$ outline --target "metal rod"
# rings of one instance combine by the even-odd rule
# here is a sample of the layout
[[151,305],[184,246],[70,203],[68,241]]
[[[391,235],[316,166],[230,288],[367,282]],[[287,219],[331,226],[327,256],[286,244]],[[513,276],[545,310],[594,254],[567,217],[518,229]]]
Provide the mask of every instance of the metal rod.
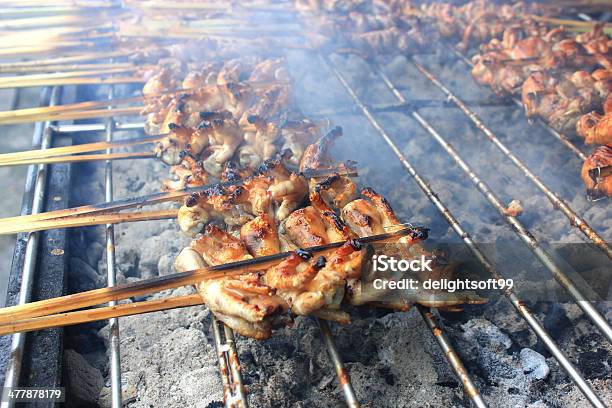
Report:
[[212,321],[212,326],[219,365],[219,370],[223,385],[224,403],[226,408],[248,408],[248,403],[246,393],[243,383],[241,373],[233,331],[213,316]]
[[211,326],[212,326],[215,343],[217,354],[219,366],[219,370],[223,386],[223,391],[225,406],[227,407],[229,402],[232,398],[232,391],[230,385],[228,362],[225,355],[227,350],[227,346],[222,343],[221,333],[217,319],[213,315]]
[[462,382],[465,394],[469,397],[473,405],[478,408],[486,408],[487,405],[478,390],[471,377],[451,343],[437,323],[433,314],[430,310],[420,305],[416,305],[418,310],[426,324],[431,331],[456,375]]
[[330,358],[334,366],[340,386],[343,392],[348,407],[353,408],[359,408],[359,403],[356,397],[350,378],[349,374],[344,366],[343,362],[334,341],[327,321],[317,318],[316,320],[321,332]]
[[[540,117],[537,117],[537,121],[554,137],[557,139],[571,151],[579,158],[583,161],[587,159],[587,155],[583,152],[565,135],[561,133],[552,127]],[[467,65],[471,67],[474,65],[469,58],[468,58],[455,47],[451,45],[446,46],[451,49],[452,53],[456,55],[459,59]],[[511,97],[512,101],[520,108],[523,109],[524,107],[521,101],[515,97]]]
[[233,330],[224,324],[223,325],[226,343],[228,346],[227,356],[229,363],[230,370],[232,378],[232,386],[234,394],[234,406],[246,408],[248,407],[246,392],[243,382],[239,360]]
[[[350,86],[340,71],[327,58],[323,58],[324,62],[328,65],[339,81],[373,127],[394,153],[407,172],[412,176],[415,182],[433,204],[450,226],[458,235],[474,255],[494,278],[502,278],[472,239],[469,234],[461,225],[451,212],[439,198],[438,194],[433,191],[427,181],[423,179],[386,132]],[[521,300],[509,289],[503,292],[516,309],[527,322],[531,328],[556,358],[592,405],[599,407],[605,407],[601,401],[581,375],[556,344],[552,338]]]
[[[505,213],[505,206],[492,190],[471,168],[462,158],[453,146],[440,135],[425,118],[413,110],[412,116],[440,145],[464,172],[469,176],[470,180],[507,222],[518,236],[523,240],[538,258],[549,270],[560,284],[576,301],[578,305],[584,312],[596,325],[603,334],[612,342],[612,328],[606,320],[586,298],[556,263],[548,253],[542,249],[539,243],[527,228],[514,216]],[[387,76],[379,70],[378,73],[383,81],[399,101],[404,99]]]
[[[119,322],[119,318],[109,319],[109,340],[110,362],[111,392],[112,408],[122,408],[122,403],[121,365],[120,358],[120,343]],[[112,287],[116,285],[115,253],[114,224],[106,224],[106,247],[107,269],[107,278],[108,286]],[[113,164],[112,160],[107,160],[105,164],[105,201],[109,202],[113,201]],[[114,121],[112,117],[106,120],[106,141],[110,143],[113,142]],[[114,88],[111,84],[108,94],[108,99],[114,99]],[[118,302],[112,301],[107,305],[115,306]],[[107,149],[105,153],[110,154],[113,149]],[[113,108],[110,105],[108,109]]]
[[[17,305],[22,305],[31,301],[32,285],[35,278],[36,264],[39,240],[39,234],[35,232],[28,235],[19,296]],[[7,366],[5,377],[4,387],[15,387],[19,386],[25,340],[25,333],[17,333],[12,336],[10,360]],[[31,214],[41,213],[44,207],[47,173],[47,165],[30,166],[30,172],[36,172],[36,179]],[[52,133],[49,121],[36,126],[33,139],[34,145],[40,144],[40,149],[48,149],[51,145]],[[54,88],[50,91],[47,87],[43,92],[41,101],[48,99],[50,107],[59,101],[60,88]],[[7,408],[15,406],[15,400],[10,399],[1,403],[0,407]]]
[[[454,103],[474,124],[497,148],[519,168],[524,175],[528,178],[544,193],[555,209],[560,211],[570,220],[570,225],[576,227],[591,241],[612,260],[612,250],[606,241],[580,216],[562,199],[555,193],[548,188],[540,178],[536,175],[495,135],[491,129],[487,127],[477,115],[467,107],[463,101],[454,94],[437,78],[423,66],[413,59],[412,62],[421,73],[447,96],[448,100]],[[379,66],[375,66],[375,69],[400,102],[406,100],[392,83]]]

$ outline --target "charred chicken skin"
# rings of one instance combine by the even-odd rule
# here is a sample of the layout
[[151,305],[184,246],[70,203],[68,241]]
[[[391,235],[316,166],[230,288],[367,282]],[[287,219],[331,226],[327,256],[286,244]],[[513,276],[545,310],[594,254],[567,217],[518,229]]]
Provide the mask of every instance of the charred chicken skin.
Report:
[[582,168],[581,175],[582,179],[585,184],[587,190],[587,194],[590,199],[595,200],[605,197],[612,197],[612,146],[598,146],[593,152],[585,161]]

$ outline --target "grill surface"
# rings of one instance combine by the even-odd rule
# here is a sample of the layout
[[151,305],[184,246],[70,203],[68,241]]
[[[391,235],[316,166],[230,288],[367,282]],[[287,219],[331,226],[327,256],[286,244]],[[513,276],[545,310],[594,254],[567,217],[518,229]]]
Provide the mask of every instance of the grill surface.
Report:
[[[287,55],[298,90],[296,94],[305,113],[337,112],[332,121],[345,127],[345,137],[336,150],[338,159],[356,159],[360,164],[360,185],[373,185],[390,199],[402,218],[430,226],[440,242],[463,242],[492,277],[508,276],[507,270],[493,261],[479,243],[495,241],[499,237],[524,243],[526,251],[565,288],[604,336],[599,335],[579,317],[573,319],[581,328],[551,327],[544,307],[536,305],[533,313],[515,293],[507,290],[506,297],[588,400],[596,407],[611,399],[609,378],[599,382],[587,381],[546,330],[557,329],[565,346],[576,331],[588,331],[608,357],[612,331],[605,317],[581,293],[541,242],[591,242],[609,257],[612,228],[607,222],[605,205],[588,203],[574,193],[581,188],[575,169],[585,154],[563,135],[541,125],[528,126],[515,108],[478,106],[490,96],[470,83],[450,80],[457,71],[469,76],[461,59],[448,59],[448,48],[438,47],[432,55],[417,56],[414,61],[397,58],[380,67],[356,57],[325,56],[294,52]],[[120,329],[116,318],[101,330],[109,341],[108,398],[113,407],[122,405],[122,384],[127,386],[125,402],[143,406],[157,399],[185,405],[185,397],[168,395],[169,389],[153,391],[147,383],[141,401],[135,401],[134,383],[139,385],[155,372],[137,369],[137,363],[153,364],[167,352],[178,359],[175,369],[202,370],[211,367],[211,361],[218,361],[222,382],[218,392],[206,387],[217,383],[198,383],[192,388],[205,387],[213,401],[222,389],[226,404],[247,403],[246,389],[252,406],[279,404],[288,396],[281,391],[278,402],[270,388],[291,388],[290,384],[281,382],[264,353],[281,353],[285,375],[291,375],[298,386],[288,391],[318,404],[339,404],[339,396],[324,386],[318,391],[303,391],[299,385],[310,384],[299,375],[320,376],[311,366],[307,374],[287,362],[311,354],[310,364],[321,370],[335,371],[347,405],[359,406],[355,391],[371,404],[381,395],[370,395],[359,378],[360,389],[351,383],[340,355],[357,355],[350,363],[358,377],[368,373],[374,365],[353,347],[359,343],[349,338],[367,335],[377,326],[377,312],[362,312],[355,324],[337,331],[343,345],[336,345],[326,321],[317,322],[332,364],[316,359],[317,346],[307,346],[301,336],[314,336],[313,324],[306,319],[264,344],[238,338],[204,310],[195,309],[171,311],[159,316],[121,318],[127,327]],[[109,286],[116,284],[115,273],[120,270],[119,282],[169,272],[172,258],[187,240],[177,239],[173,221],[150,226],[126,225],[79,229],[72,232],[71,252],[89,251],[94,241],[105,251],[100,270],[106,269],[105,279]],[[157,191],[163,168],[159,163],[138,161],[133,163],[78,164],[74,168],[76,172],[71,205],[113,200],[113,189],[126,196]],[[415,341],[427,354],[445,357],[465,389],[466,398],[478,407],[487,406],[477,387],[493,387],[481,380],[473,380],[459,356],[473,360],[467,351],[453,350],[452,341],[465,344],[457,330],[469,323],[444,315],[440,323],[426,308],[417,308],[443,352],[424,350],[434,342]],[[103,131],[107,140],[114,140],[116,132],[131,138],[142,123],[117,123],[112,118],[99,124],[44,125],[48,137],[60,144],[62,135],[77,135],[79,141],[96,140]],[[427,400],[439,405],[462,402],[442,385],[438,396],[413,397],[414,407]],[[519,220],[503,213],[505,203],[518,196],[527,204],[526,215]],[[48,254],[47,238],[57,239],[57,248],[63,247],[63,231],[30,235],[29,241],[44,240],[40,254]],[[168,338],[190,348],[190,358],[208,360],[202,365],[176,355]],[[66,176],[69,166],[51,166],[49,193],[53,198],[54,180]],[[109,98],[131,91],[130,87],[97,88],[96,96]],[[427,97],[446,106],[419,109],[410,101]],[[417,392],[419,387],[401,383],[407,394],[397,390],[384,398],[405,398]],[[69,329],[70,346],[87,353],[87,346],[77,344],[78,329]],[[163,338],[151,332],[164,327],[185,327]],[[419,365],[393,367],[394,375],[402,380],[413,378],[402,371]],[[44,267],[47,256],[39,257],[38,280],[55,268]],[[123,341],[126,347],[124,366],[129,367],[122,380],[119,344]],[[547,168],[553,156],[567,158],[567,164],[554,169]],[[191,329],[206,330],[209,322],[213,333],[193,339]],[[384,324],[406,325],[396,315],[387,315]],[[563,401],[553,391],[537,390],[543,397]],[[378,352],[379,357],[392,339],[382,336]],[[544,148],[552,153],[539,164],[536,154]],[[463,318],[472,319],[481,312],[469,307]],[[25,338],[39,339],[39,335],[14,337],[15,348]],[[507,311],[500,301],[490,306],[492,311]],[[83,329],[93,334],[102,326],[94,325]],[[26,254],[24,259],[35,264],[35,255]],[[19,363],[14,375],[9,373],[7,381],[19,376]],[[399,159],[392,164],[387,160],[391,152]],[[524,138],[525,130],[542,138]],[[520,186],[506,184],[507,180],[521,180]],[[17,255],[22,252],[23,238],[18,242]],[[44,183],[45,174],[39,174],[37,183]],[[314,67],[311,61],[321,60],[321,67]],[[150,336],[154,339],[150,345],[142,337]],[[502,120],[490,119],[501,112]],[[95,347],[88,352],[97,359]],[[23,209],[36,211],[37,204]],[[477,197],[474,186],[486,200]],[[445,336],[444,327],[455,336]],[[51,334],[61,340],[57,329]],[[9,293],[16,293],[13,281]],[[36,296],[57,296],[56,292]],[[414,312],[401,318],[415,318]],[[581,400],[575,396],[567,404]],[[156,385],[169,385],[160,379]],[[56,206],[67,204],[59,199]],[[265,389],[265,397],[257,394]]]

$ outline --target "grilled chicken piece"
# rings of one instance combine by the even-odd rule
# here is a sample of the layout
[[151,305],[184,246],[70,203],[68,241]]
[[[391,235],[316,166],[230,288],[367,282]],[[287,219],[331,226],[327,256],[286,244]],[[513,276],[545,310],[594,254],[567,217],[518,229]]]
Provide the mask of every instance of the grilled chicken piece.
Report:
[[281,137],[281,131],[275,124],[257,116],[252,115],[247,118],[248,123],[254,125],[254,131],[244,133],[244,139],[247,143],[241,147],[239,153],[239,159],[240,163],[243,167],[256,168],[265,160],[272,159],[277,153],[277,148],[274,143]]
[[[275,217],[278,221],[282,220],[304,200],[308,193],[308,187],[306,179],[301,175],[290,173],[278,159],[267,161],[259,168],[258,175],[247,178],[239,185],[224,187],[218,185],[191,195],[179,210],[178,217],[179,225],[182,231],[190,235],[197,233],[205,224],[214,219],[223,220],[227,225],[240,226],[257,216],[266,214]],[[277,207],[275,212],[273,206]]]
[[156,146],[154,151],[163,163],[173,166],[181,163],[186,155],[199,156],[202,152],[209,144],[209,138],[207,133],[201,129],[196,129],[174,124],[169,124],[170,134],[161,140]]
[[312,205],[304,208],[296,210],[289,215],[285,221],[284,228],[289,238],[297,245],[302,248],[313,247],[330,243],[327,232],[326,226],[318,211]]
[[612,145],[612,112],[602,115],[596,112],[592,112],[582,116],[578,122],[576,128],[579,135],[584,138],[586,144],[608,145]]
[[266,176],[272,178],[272,183],[268,189],[268,193],[271,199],[278,205],[275,214],[275,218],[280,221],[284,220],[287,216],[303,202],[308,193],[308,183],[306,179],[303,175],[290,172],[282,165],[281,159],[275,160],[267,160],[258,170],[260,176]]
[[240,232],[240,237],[250,254],[256,257],[272,255],[280,252],[281,244],[277,229],[276,222],[273,218],[266,214],[262,214],[242,226]]
[[332,253],[329,260],[322,256],[310,261],[310,255],[304,252],[294,253],[274,267],[268,270],[264,276],[265,283],[276,290],[277,294],[285,300],[293,313],[300,315],[310,315],[321,309],[333,309],[338,307],[344,296],[344,288],[348,279],[354,279],[359,277],[361,264],[361,258],[353,254],[361,248],[351,241]]
[[322,137],[315,143],[308,146],[302,157],[300,164],[300,171],[303,172],[307,170],[322,169],[330,168],[334,162],[331,157],[331,146],[334,141],[343,134],[342,128],[337,126],[329,131],[326,135]]
[[283,111],[289,106],[291,105],[291,87],[287,84],[273,84],[266,87],[259,87],[254,93],[254,103],[242,112],[244,112],[240,121],[240,125],[246,125],[248,122],[248,117],[255,116],[269,120],[271,119],[278,118]]
[[289,81],[289,76],[286,67],[286,62],[282,57],[277,59],[267,59],[257,64],[252,71],[247,82],[255,83],[262,82],[271,82],[278,81],[285,82]]
[[322,199],[330,206],[334,208],[342,208],[351,201],[355,199],[357,194],[356,190],[357,188],[356,184],[349,177],[336,174],[331,176],[323,178],[312,178],[310,182],[310,190],[320,194]]
[[[612,90],[607,92],[607,96],[603,105],[604,115],[594,111],[581,117],[576,126],[577,133],[584,138],[587,144],[612,145]],[[612,78],[603,77],[610,84],[612,84]],[[612,75],[612,71],[608,71]],[[606,89],[602,93],[608,90]]]
[[[284,309],[284,302],[279,297],[275,296],[270,288],[261,284],[256,273],[206,281],[197,285],[198,291],[207,305],[217,318],[240,334],[257,339],[264,339],[269,337],[271,333],[271,327],[270,316]],[[184,249],[179,256],[175,264],[177,271],[182,271],[200,268],[210,265],[214,265],[251,259],[252,257],[241,241],[215,227],[208,225],[205,233],[192,242],[191,248]]]
[[147,127],[147,133],[168,133],[170,123],[197,128],[201,121],[200,112],[229,111],[236,117],[240,117],[250,101],[251,91],[247,85],[227,84],[201,87],[181,94],[173,98],[161,108],[156,104],[148,105],[141,114],[153,113],[148,116]]
[[186,200],[184,205],[179,209],[177,218],[181,231],[189,235],[194,235],[201,231],[205,224],[212,220],[221,220],[231,226],[236,226],[241,225],[253,218],[253,215],[246,213],[237,200],[245,193],[243,186],[236,186],[224,187],[217,185],[200,192],[194,193]]
[[211,156],[204,161],[204,166],[209,173],[219,176],[223,169],[223,164],[229,160],[234,154],[239,145],[243,142],[243,132],[236,121],[231,116],[228,111],[228,115],[221,117],[216,117],[209,121],[205,121],[200,124],[199,128],[204,130],[208,134],[212,152]]
[[194,187],[205,186],[208,182],[208,174],[203,167],[202,162],[194,160],[191,156],[185,156],[182,163],[179,165],[171,167],[170,172],[176,178],[173,180],[165,180],[163,183],[165,190],[174,191]]
[[144,96],[155,96],[162,93],[166,93],[177,89],[178,85],[174,76],[171,70],[167,69],[163,69],[158,73],[149,78],[143,87],[142,91]]
[[373,190],[369,188],[365,188],[360,193],[367,198],[362,198],[352,201],[342,208],[342,219],[358,236],[362,237],[391,232],[403,228],[386,199],[378,194]]
[[605,197],[612,197],[612,146],[598,146],[593,152],[585,161],[582,168],[581,175],[582,179],[586,186],[588,199],[595,200]]
[[281,130],[282,138],[284,142],[281,148],[282,151],[287,150],[291,152],[291,156],[288,160],[289,163],[298,167],[307,147],[318,140],[319,136],[319,129],[315,124],[305,119],[301,120],[285,120],[281,125]]

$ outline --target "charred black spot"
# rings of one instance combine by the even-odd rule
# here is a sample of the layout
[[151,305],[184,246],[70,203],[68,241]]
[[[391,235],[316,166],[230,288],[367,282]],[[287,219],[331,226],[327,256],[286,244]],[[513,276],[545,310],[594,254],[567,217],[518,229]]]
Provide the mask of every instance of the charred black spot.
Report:
[[428,237],[430,229],[429,228],[421,227],[417,227],[412,230],[410,235],[413,239],[426,240]]
[[207,197],[220,196],[225,194],[226,190],[220,184],[216,184],[207,189],[203,192]]
[[197,197],[196,197],[193,195],[192,195],[186,199],[185,204],[188,207],[192,207],[196,205],[197,203]]
[[181,150],[179,153],[179,157],[181,160],[185,158],[188,154],[188,152],[184,150]]
[[362,245],[360,241],[355,239],[352,239],[348,241],[349,245],[355,250],[358,251],[362,249]]
[[255,115],[251,114],[247,116],[247,119],[248,123],[253,124],[254,124],[261,121],[262,119],[259,115]]
[[325,267],[326,263],[326,258],[323,256],[319,256],[316,260],[314,266],[315,269],[319,270]]
[[198,125],[198,129],[203,130],[207,130],[212,128],[211,123],[207,121],[203,121]]
[[314,255],[310,252],[306,250],[302,249],[297,249],[295,252],[298,256],[305,260],[311,259],[313,256]]
[[178,128],[179,126],[177,124],[173,123],[169,123],[168,126],[168,127],[170,130],[174,130]]
[[330,130],[325,136],[326,139],[333,139],[339,137],[343,135],[343,128],[339,126],[336,126]]
[[335,228],[339,230],[343,230],[345,227],[345,225],[341,219],[337,214],[332,211],[325,211],[324,210],[323,215],[330,218],[334,224]]
[[362,195],[377,195],[377,194],[373,189],[369,187],[366,187],[362,189],[361,192]]
[[330,187],[333,183],[340,179],[340,175],[335,174],[326,178],[322,181],[318,183],[317,184],[315,188],[320,190],[321,188],[326,189]]

